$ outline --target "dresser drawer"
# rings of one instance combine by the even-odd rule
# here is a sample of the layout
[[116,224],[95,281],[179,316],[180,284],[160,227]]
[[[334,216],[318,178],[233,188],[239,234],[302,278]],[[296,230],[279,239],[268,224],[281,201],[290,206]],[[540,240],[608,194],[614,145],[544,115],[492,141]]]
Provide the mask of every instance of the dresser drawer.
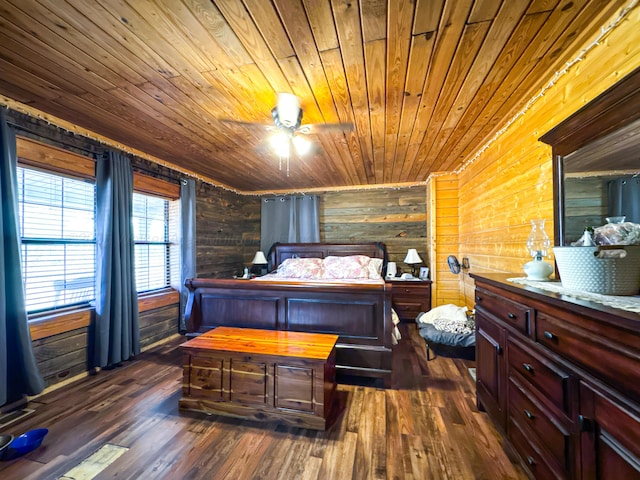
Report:
[[528,335],[530,330],[529,324],[532,309],[530,307],[496,295],[484,289],[476,288],[476,293],[475,298],[476,304],[476,308],[480,308],[490,313],[500,320],[526,335]]
[[516,421],[525,431],[529,430],[537,437],[538,443],[544,444],[554,462],[563,470],[568,471],[569,467],[565,461],[565,455],[569,450],[570,436],[567,430],[560,425],[560,421],[556,420],[553,416],[516,378],[510,377],[509,382],[508,400],[509,398],[508,415]]
[[[581,404],[580,409],[580,416],[582,420],[581,437],[581,446],[583,454],[583,478],[588,479],[596,478],[606,480],[632,479],[637,480],[640,476],[640,404],[621,398],[614,392],[608,391],[600,386],[581,382],[580,389]],[[595,451],[594,456],[588,454]]]
[[509,336],[507,350],[509,376],[516,372],[537,390],[560,412],[570,415],[569,394],[570,379],[569,375],[539,353],[531,350],[523,344]]
[[535,329],[535,335],[536,341],[568,360],[581,366],[609,384],[628,392],[636,392],[640,383],[640,342],[637,335],[631,335],[623,329],[618,329],[609,325],[589,324],[583,319],[576,316],[565,315],[560,319],[538,311]]
[[522,430],[519,424],[511,418],[508,425],[508,436],[516,450],[522,458],[525,466],[530,472],[532,477],[536,479],[552,479],[556,480],[568,478],[565,472],[556,468],[546,462],[546,458],[538,444]]

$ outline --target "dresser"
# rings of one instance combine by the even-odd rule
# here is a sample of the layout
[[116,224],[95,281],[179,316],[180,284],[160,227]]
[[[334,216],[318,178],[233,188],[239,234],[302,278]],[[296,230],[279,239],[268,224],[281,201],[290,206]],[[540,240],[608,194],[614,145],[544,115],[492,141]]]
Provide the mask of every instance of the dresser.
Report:
[[401,322],[414,322],[419,313],[431,310],[431,280],[397,280],[385,279],[386,283],[392,284],[392,305],[398,316]]
[[471,274],[475,281],[477,389],[477,406],[486,412],[514,447],[530,477],[538,479],[640,479],[640,314],[612,308],[508,282],[506,278],[522,276],[517,274]]

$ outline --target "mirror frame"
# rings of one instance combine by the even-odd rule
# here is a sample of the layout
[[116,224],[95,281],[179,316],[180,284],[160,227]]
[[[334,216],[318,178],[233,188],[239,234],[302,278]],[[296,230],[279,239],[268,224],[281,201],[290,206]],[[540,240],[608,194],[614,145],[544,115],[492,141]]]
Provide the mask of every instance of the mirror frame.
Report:
[[554,245],[561,247],[564,243],[564,177],[563,158],[593,141],[629,124],[640,118],[640,67],[629,74],[542,136],[538,140],[552,147],[553,165],[554,225]]

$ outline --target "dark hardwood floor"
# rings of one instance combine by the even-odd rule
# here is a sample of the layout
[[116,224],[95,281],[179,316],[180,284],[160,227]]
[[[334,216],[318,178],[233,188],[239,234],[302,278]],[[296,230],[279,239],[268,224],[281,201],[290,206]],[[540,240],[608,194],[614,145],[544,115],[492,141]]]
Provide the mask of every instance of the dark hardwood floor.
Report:
[[94,478],[141,479],[359,479],[515,479],[526,478],[520,466],[512,462],[513,455],[505,452],[502,440],[486,416],[476,408],[474,383],[468,372],[471,361],[439,357],[427,363],[424,345],[413,324],[402,324],[403,339],[394,351],[392,388],[387,390],[363,382],[339,385],[337,392],[341,412],[332,427],[324,432],[194,413],[181,413],[178,409],[182,380],[181,355],[176,341],[156,347],[121,367],[85,378],[34,400],[28,405],[36,412],[5,427],[0,433],[20,434],[33,428],[46,427],[50,430],[41,447],[18,459],[0,462],[0,476],[3,480],[72,478],[63,476],[106,444],[129,448]]

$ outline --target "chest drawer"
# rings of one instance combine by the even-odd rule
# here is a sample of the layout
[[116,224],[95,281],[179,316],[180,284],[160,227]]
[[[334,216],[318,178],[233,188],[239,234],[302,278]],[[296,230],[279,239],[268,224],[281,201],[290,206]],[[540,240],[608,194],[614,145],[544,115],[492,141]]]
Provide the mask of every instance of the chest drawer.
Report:
[[566,315],[561,319],[539,312],[536,319],[535,336],[537,342],[570,361],[576,363],[589,370],[606,382],[628,392],[636,392],[640,381],[640,342],[637,335],[631,335],[622,329],[618,329],[611,326],[595,324],[588,324],[585,319]]
[[554,416],[515,378],[509,378],[508,396],[509,400],[508,415],[516,421],[525,431],[530,430],[536,437],[538,443],[544,445],[554,463],[561,469],[567,472],[570,466],[566,464],[565,453],[569,451],[571,438],[568,432]]
[[534,352],[520,342],[509,336],[507,350],[509,377],[516,373],[528,382],[548,400],[552,406],[568,416],[571,415],[569,397],[570,379],[569,374],[542,356],[538,352]]
[[527,306],[496,295],[484,289],[476,288],[476,293],[475,298],[476,304],[476,308],[480,308],[490,313],[494,316],[523,334],[528,335],[530,330],[531,308]]

